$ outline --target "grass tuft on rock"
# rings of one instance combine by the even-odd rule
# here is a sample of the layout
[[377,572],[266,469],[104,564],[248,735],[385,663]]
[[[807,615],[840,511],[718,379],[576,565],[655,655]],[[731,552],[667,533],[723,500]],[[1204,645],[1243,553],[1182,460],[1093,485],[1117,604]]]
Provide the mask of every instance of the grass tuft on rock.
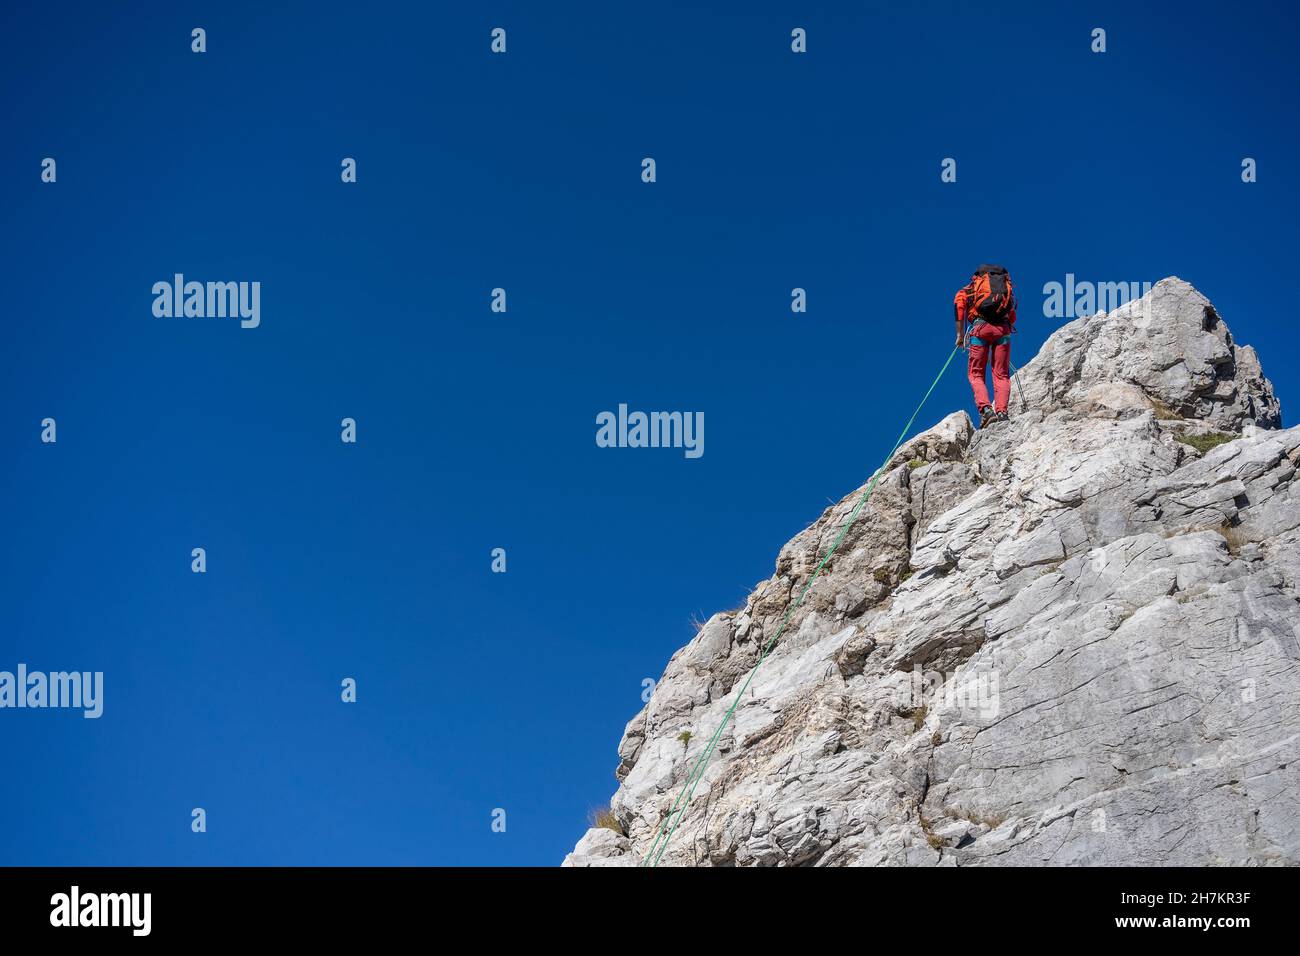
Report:
[[1226,522],[1218,528],[1219,533],[1225,540],[1230,554],[1237,556],[1246,544],[1250,543],[1251,539],[1241,527]]
[[588,815],[589,827],[609,829],[621,835],[626,835],[622,826],[612,811],[608,806],[593,808]]
[[1154,410],[1155,418],[1162,421],[1180,421],[1185,420],[1184,416],[1163,402],[1158,399],[1153,398],[1149,398]]
[[1237,436],[1218,432],[1211,432],[1203,434],[1187,434],[1175,436],[1176,440],[1193,448],[1203,454],[1218,446],[1234,440]]

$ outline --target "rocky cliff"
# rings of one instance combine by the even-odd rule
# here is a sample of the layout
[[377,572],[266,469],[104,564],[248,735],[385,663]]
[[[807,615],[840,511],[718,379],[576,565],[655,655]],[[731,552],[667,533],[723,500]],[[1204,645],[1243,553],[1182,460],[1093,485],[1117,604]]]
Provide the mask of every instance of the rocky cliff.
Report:
[[[662,865],[1300,864],[1300,491],[1295,480],[1300,428],[1282,429],[1279,405],[1251,347],[1239,345],[1206,297],[1172,277],[1122,309],[1074,321],[1058,330],[1019,375],[1010,422],[977,432],[961,411],[904,444],[742,698],[662,860]],[[779,550],[774,575],[756,586],[743,609],[714,616],[672,657],[647,706],[628,725],[618,751],[618,789],[610,803],[618,828],[593,828],[581,839],[565,865],[638,864],[738,687],[866,488],[864,484]]]

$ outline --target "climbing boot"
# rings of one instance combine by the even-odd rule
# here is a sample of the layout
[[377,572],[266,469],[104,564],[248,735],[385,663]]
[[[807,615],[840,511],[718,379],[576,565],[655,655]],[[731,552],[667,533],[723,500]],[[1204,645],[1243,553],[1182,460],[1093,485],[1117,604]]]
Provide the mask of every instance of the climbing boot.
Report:
[[991,424],[996,418],[996,413],[992,405],[987,405],[980,409],[980,427],[984,428]]

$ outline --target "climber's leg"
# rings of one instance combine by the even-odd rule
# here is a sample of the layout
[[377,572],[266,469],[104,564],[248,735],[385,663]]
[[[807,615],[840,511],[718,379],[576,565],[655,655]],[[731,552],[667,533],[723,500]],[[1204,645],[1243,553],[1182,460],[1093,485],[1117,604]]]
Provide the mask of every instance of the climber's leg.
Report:
[[1009,375],[1010,353],[1010,345],[1009,336],[989,347],[993,350],[992,368],[995,412],[1003,413],[1007,412],[1010,393],[1010,379]]
[[968,365],[968,377],[977,409],[981,411],[990,404],[989,397],[985,381],[985,372],[987,363],[989,346],[972,337],[968,349],[969,356]]

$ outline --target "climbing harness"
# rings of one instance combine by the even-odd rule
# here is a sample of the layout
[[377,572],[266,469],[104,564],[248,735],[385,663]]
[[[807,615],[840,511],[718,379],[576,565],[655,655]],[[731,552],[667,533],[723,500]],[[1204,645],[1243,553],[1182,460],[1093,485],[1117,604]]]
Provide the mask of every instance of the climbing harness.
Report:
[[656,867],[682,819],[721,735],[733,716],[739,703],[750,683],[784,630],[794,612],[799,608],[824,567],[836,551],[875,488],[878,481],[922,409],[960,348],[954,347],[877,471],[873,475],[860,499],[847,518],[826,554],[817,565],[795,602],[788,607],[777,630],[762,648],[759,658],[741,685],[718,727],[698,757],[669,812],[660,825],[640,865]]

